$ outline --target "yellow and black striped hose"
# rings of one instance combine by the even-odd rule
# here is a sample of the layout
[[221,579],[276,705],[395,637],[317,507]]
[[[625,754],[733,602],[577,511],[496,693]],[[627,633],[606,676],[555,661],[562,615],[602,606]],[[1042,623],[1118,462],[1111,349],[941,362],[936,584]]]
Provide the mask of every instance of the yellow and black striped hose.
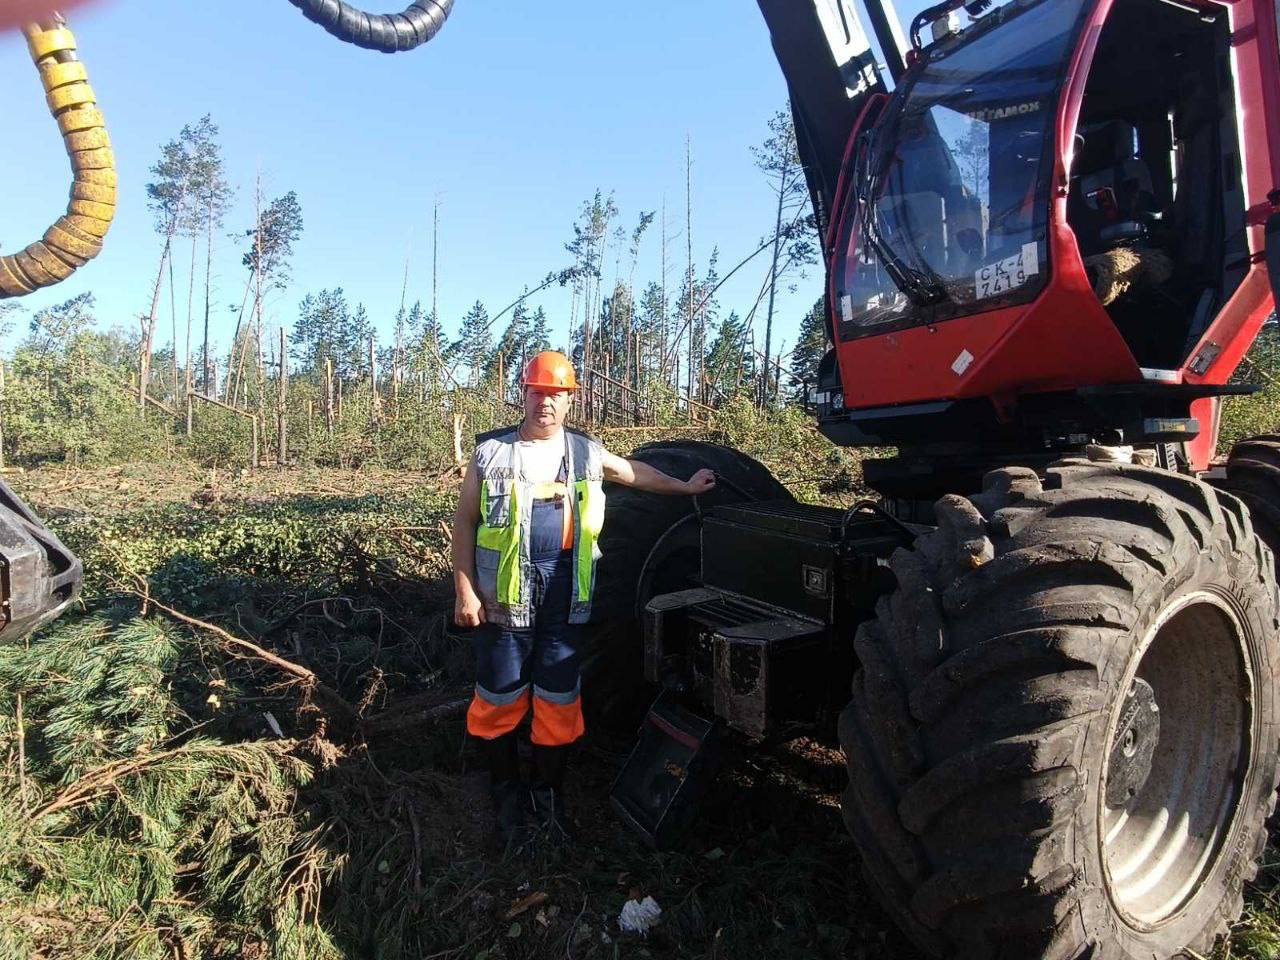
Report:
[[[117,193],[117,177],[111,143],[83,64],[78,60],[75,39],[60,16],[54,24],[29,26],[25,31],[32,58],[40,73],[50,111],[60,127],[74,175],[68,210],[39,240],[17,254],[0,256],[0,299],[22,296],[64,280],[99,253],[115,212]],[[416,0],[399,14],[370,14],[342,0],[289,0],[309,18],[343,41],[387,53],[416,48],[434,37],[449,16],[455,0]]]
[[432,39],[443,26],[452,9],[454,0],[415,0],[399,14],[370,14],[342,0],[288,0],[307,17],[341,40],[368,49],[391,53],[412,49]]
[[76,56],[76,42],[71,32],[60,19],[52,25],[32,25],[25,30],[31,56],[40,73],[50,112],[58,124],[72,166],[73,180],[67,212],[42,237],[17,254],[0,256],[0,299],[21,296],[64,280],[99,253],[115,212],[117,179],[111,144],[84,67]]

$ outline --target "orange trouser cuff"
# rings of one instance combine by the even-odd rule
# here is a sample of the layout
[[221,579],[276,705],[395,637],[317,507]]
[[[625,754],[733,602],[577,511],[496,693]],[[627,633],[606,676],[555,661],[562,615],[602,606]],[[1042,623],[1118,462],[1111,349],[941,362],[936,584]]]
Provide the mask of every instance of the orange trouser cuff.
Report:
[[585,728],[580,698],[575,698],[572,702],[565,704],[552,703],[535,695],[533,699],[533,718],[531,734],[532,743],[542,746],[563,746],[574,742],[583,736]]
[[514,731],[529,710],[530,698],[527,687],[516,698],[505,704],[494,704],[487,700],[478,688],[467,712],[467,730],[471,735],[484,739],[494,739]]

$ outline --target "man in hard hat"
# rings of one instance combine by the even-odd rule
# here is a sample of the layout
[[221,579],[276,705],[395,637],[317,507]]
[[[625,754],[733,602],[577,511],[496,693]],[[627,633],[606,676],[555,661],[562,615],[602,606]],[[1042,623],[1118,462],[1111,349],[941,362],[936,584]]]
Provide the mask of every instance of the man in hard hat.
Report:
[[[563,427],[577,384],[572,364],[563,354],[549,350],[533,357],[522,372],[524,419],[519,426],[481,435],[465,476],[453,530],[452,554],[456,592],[455,623],[476,628],[477,683],[467,719],[468,731],[482,742],[490,774],[499,843],[505,846],[522,833],[528,812],[555,841],[571,835],[564,811],[563,784],[568,748],[585,732],[580,700],[579,634],[590,615],[604,511],[604,479],[660,494],[701,494],[715,487],[714,473],[704,468],[685,481],[673,478],[644,463],[615,457],[591,436]],[[516,729],[532,709],[533,783],[525,787],[519,776]]]

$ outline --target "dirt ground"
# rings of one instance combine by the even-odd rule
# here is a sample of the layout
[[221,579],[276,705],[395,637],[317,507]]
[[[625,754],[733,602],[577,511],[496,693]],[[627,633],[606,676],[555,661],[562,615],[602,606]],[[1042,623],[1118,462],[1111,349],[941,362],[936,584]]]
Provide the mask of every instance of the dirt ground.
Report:
[[[333,852],[338,860],[365,866],[365,877],[349,865],[325,900],[320,919],[403,912],[390,927],[381,919],[336,938],[347,956],[401,956],[391,938],[410,938],[432,960],[448,958],[734,957],[743,956],[915,959],[916,955],[874,904],[859,876],[858,858],[840,820],[839,797],[846,774],[832,729],[763,750],[735,741],[690,833],[670,850],[655,852],[628,830],[610,808],[608,794],[635,739],[626,731],[595,729],[583,741],[571,767],[569,797],[580,840],[566,849],[537,842],[501,857],[491,846],[485,777],[456,710],[449,718],[342,745],[340,759],[299,802],[360,836]],[[6,478],[59,531],[97,538],[97,524],[107,523],[117,551],[151,557],[167,523],[194,541],[207,534],[191,532],[259,517],[268,523],[300,513],[323,524],[358,507],[360,517],[392,516],[395,530],[422,528],[415,565],[400,556],[397,576],[418,568],[431,578],[410,603],[379,597],[376,582],[362,602],[378,605],[414,633],[433,632],[443,620],[448,591],[440,565],[442,532],[434,519],[450,510],[455,478],[390,472],[301,471],[224,474],[188,467],[138,465],[95,470],[48,469]],[[266,585],[228,609],[222,600],[199,615],[241,633],[272,617],[286,602]],[[652,896],[663,915],[647,938],[620,931],[617,917],[626,901]],[[261,691],[223,709],[245,711],[230,727],[248,737],[263,735]],[[406,671],[399,681],[390,678],[377,706],[391,713],[402,698],[423,694]],[[225,566],[253,567],[251,544]],[[368,797],[367,810],[349,810],[353,790]],[[440,701],[466,691],[456,684],[439,690]],[[257,549],[275,555],[283,549],[274,539]],[[402,513],[425,510],[428,520]]]
[[[577,844],[560,849],[538,841],[502,857],[491,846],[485,779],[457,709],[440,718],[330,744],[331,754],[296,800],[298,815],[326,832],[331,871],[315,922],[328,930],[335,956],[430,960],[525,960],[529,958],[861,958],[920,960],[870,896],[839,812],[845,765],[829,726],[763,749],[735,740],[689,834],[668,851],[654,851],[622,824],[609,806],[609,792],[633,744],[627,730],[591,729],[571,765],[569,809],[581,832]],[[443,519],[450,513],[456,478],[395,472],[295,471],[222,476],[191,467],[143,465],[92,471],[49,469],[6,478],[54,527],[94,544],[96,536],[157,566],[157,584],[174,565],[163,542],[170,528],[199,546],[216,533],[229,580],[193,597],[202,618],[260,639],[254,630],[322,591],[346,591],[363,603],[364,619],[327,608],[298,617],[286,633],[260,629],[264,643],[290,638],[280,652],[301,657],[336,688],[388,715],[413,696],[444,704],[466,694],[465,641],[440,628],[449,610]],[[1277,856],[1271,850],[1245,919],[1217,957],[1280,957],[1272,886]],[[269,684],[226,699],[227,731],[247,739],[271,735],[261,719],[269,706],[290,735],[304,736],[302,713],[287,720],[285,701]],[[378,536],[368,562],[333,583],[314,584],[304,576],[308,563],[324,564],[319,544],[339,528],[343,537]],[[647,938],[619,930],[618,917],[626,901],[653,897],[663,914]],[[230,956],[266,959],[268,937],[246,937]],[[227,547],[250,520],[253,539]],[[308,523],[321,529],[320,540],[307,540]]]

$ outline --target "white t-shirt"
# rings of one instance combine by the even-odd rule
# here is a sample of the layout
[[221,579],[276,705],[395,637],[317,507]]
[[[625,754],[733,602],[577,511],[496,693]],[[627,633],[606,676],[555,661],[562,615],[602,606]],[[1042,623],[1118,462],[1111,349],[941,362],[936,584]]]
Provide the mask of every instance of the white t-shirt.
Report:
[[556,483],[566,452],[565,436],[562,431],[547,440],[526,441],[522,440],[517,441],[517,454],[522,471],[527,481],[536,486]]

